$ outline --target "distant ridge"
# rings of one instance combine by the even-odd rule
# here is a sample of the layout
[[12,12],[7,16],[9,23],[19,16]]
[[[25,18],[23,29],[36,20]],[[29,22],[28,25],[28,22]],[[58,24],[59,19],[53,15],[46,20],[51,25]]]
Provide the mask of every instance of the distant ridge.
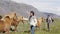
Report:
[[56,18],[60,18],[60,16],[57,15],[52,13],[47,13],[38,11],[36,8],[30,5],[25,4],[21,3],[17,3],[12,1],[2,0],[0,0],[0,15],[10,14],[8,13],[12,12],[16,12],[17,14],[17,15],[21,16],[21,15],[25,17],[28,17],[29,16],[29,12],[32,11],[34,11],[36,16],[39,17],[41,16],[46,17],[48,15],[50,15]]

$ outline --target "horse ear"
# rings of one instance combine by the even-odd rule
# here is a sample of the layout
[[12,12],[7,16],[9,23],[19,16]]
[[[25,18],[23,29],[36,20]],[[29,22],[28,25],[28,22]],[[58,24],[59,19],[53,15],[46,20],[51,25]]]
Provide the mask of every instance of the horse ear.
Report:
[[2,19],[2,16],[0,16],[0,19]]

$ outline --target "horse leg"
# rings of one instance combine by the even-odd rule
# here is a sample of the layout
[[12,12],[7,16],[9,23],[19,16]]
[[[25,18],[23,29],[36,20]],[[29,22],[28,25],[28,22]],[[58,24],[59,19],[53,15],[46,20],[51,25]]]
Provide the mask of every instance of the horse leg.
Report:
[[17,26],[15,26],[15,31],[14,29],[15,33],[17,30]]
[[36,31],[38,28],[38,26],[36,26]]
[[38,27],[39,29],[40,31],[40,26]]
[[8,34],[10,34],[9,30],[10,31],[8,28],[7,33]]
[[6,29],[7,34],[11,34],[9,33],[10,29]]
[[2,34],[5,34],[6,31],[2,31]]
[[36,30],[40,30],[40,27],[38,26],[36,26]]

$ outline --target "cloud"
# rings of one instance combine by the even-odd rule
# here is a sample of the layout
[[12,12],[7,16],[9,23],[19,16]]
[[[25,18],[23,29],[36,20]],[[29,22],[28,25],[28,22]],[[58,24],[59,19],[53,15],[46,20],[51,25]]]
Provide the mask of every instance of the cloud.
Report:
[[23,3],[31,5],[38,9],[40,11],[45,12],[54,13],[58,15],[60,15],[60,0],[11,0],[16,2],[19,3]]

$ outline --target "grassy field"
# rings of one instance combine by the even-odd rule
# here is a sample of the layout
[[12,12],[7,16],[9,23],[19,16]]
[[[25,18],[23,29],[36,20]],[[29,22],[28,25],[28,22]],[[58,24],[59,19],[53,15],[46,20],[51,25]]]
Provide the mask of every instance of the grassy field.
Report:
[[[60,20],[56,19],[55,18],[55,22],[50,24],[51,25],[50,30],[48,33],[47,28],[46,22],[42,23],[41,27],[40,28],[40,29],[35,30],[35,34],[60,34]],[[31,34],[31,32],[29,32],[30,28],[29,22],[25,22],[24,26],[22,23],[19,24],[17,30],[19,31],[17,32],[11,32],[11,34]],[[24,31],[24,32],[23,33],[23,31]]]

